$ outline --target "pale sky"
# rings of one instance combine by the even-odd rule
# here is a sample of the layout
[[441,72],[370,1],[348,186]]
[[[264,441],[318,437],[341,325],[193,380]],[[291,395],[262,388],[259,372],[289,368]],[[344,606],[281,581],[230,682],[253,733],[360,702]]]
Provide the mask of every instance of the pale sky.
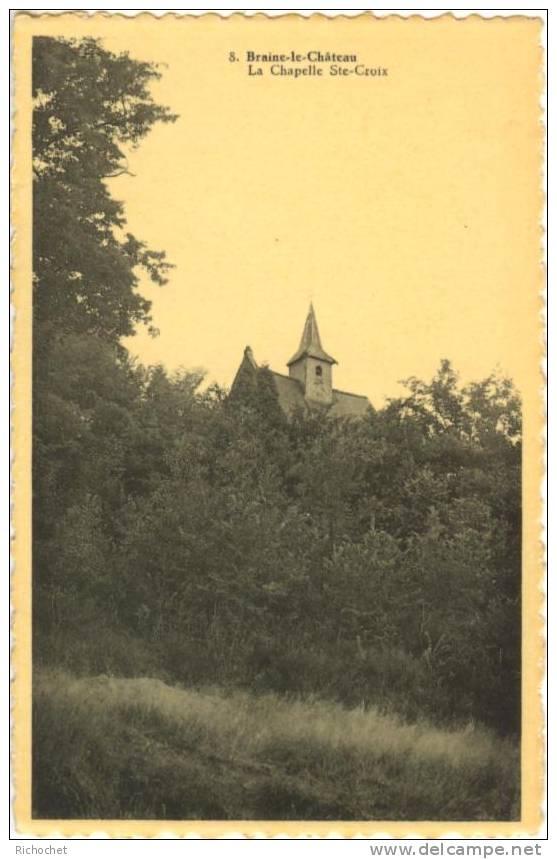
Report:
[[[521,386],[539,361],[540,213],[538,70],[538,23],[528,19],[483,20],[321,19],[151,19],[141,15],[142,21],[112,20],[110,30],[96,21],[107,47],[139,59],[165,63],[162,80],[153,87],[155,97],[181,116],[174,125],[158,126],[129,158],[133,176],[114,179],[111,192],[125,203],[129,229],[155,249],[164,249],[175,266],[164,289],[144,285],[161,336],[153,340],[143,331],[126,344],[143,362],[206,369],[209,379],[230,385],[246,344],[252,345],[256,359],[283,373],[298,343],[310,300],[314,302],[324,348],[335,357],[334,387],[369,396],[375,405],[401,392],[397,381],[412,375],[429,379],[444,356],[450,359],[465,381],[484,377],[498,366]],[[244,51],[306,52],[313,49],[357,54],[362,65],[388,67],[387,77],[292,78],[248,77]],[[94,23],[83,20],[83,32],[90,32]],[[243,60],[229,63],[231,49]]]

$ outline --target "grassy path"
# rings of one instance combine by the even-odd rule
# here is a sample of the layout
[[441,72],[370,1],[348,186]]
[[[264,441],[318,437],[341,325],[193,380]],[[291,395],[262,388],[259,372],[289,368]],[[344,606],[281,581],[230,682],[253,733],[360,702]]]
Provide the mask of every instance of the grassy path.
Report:
[[518,750],[508,741],[500,740],[482,728],[442,730],[425,723],[407,725],[371,710],[348,710],[331,702],[290,700],[274,695],[257,696],[239,691],[228,694],[218,690],[184,690],[153,679],[77,678],[58,672],[41,672],[34,681],[34,815],[49,818],[153,819],[452,820],[512,819],[518,817]]

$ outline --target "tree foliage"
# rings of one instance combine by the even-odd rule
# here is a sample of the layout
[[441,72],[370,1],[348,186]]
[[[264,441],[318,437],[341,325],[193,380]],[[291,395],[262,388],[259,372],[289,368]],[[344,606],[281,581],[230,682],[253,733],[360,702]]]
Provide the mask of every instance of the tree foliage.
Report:
[[151,250],[126,231],[123,205],[112,197],[106,181],[128,171],[126,151],[138,145],[156,122],[171,122],[177,118],[166,108],[154,103],[148,87],[160,74],[151,64],[135,61],[126,54],[114,55],[93,39],[77,41],[35,36],[33,44],[33,110],[34,318],[41,331],[40,347],[53,332],[92,333],[116,343],[121,336],[132,334],[136,323],[150,323],[150,303],[137,292],[139,267],[145,269],[154,282],[164,284],[167,267],[164,253]]
[[[500,433],[475,433],[479,422],[492,423],[491,407],[474,412],[474,429],[454,435],[437,414],[424,415],[412,393],[362,421],[338,421],[314,413],[270,426],[248,402],[230,407],[220,392],[199,390],[200,375],[185,372],[170,377],[160,366],[147,371],[119,360],[95,390],[99,354],[83,352],[64,395],[57,393],[50,444],[40,472],[50,488],[38,545],[41,625],[71,624],[84,613],[100,628],[116,629],[159,654],[160,670],[185,683],[212,680],[255,684],[283,691],[319,692],[354,704],[366,700],[412,717],[425,712],[431,718],[484,720],[504,731],[518,729],[520,680],[520,444]],[[118,672],[118,655],[106,652],[106,668]],[[421,386],[419,398],[438,387],[439,378]],[[454,389],[464,405],[468,394]]]

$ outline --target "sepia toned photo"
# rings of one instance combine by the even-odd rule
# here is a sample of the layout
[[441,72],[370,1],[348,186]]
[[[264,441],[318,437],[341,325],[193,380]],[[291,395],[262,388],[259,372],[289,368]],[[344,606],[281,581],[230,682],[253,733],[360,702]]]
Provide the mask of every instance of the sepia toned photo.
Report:
[[252,833],[525,835],[539,828],[543,780],[541,680],[543,675],[541,506],[543,394],[541,20],[536,18],[322,16],[21,14],[15,16],[14,327],[14,606],[16,818],[21,832],[127,835]]

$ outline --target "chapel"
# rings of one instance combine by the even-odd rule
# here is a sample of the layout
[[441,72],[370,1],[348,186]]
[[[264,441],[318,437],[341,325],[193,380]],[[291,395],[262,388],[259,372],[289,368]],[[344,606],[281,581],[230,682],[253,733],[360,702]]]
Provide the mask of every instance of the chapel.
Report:
[[[310,304],[299,347],[287,363],[289,373],[287,375],[271,370],[281,408],[288,416],[298,409],[305,410],[319,408],[326,410],[329,415],[340,417],[363,417],[371,405],[367,397],[339,390],[333,387],[333,367],[339,362],[324,350],[322,346],[313,304]],[[256,374],[258,367],[251,348],[246,346],[243,357],[231,387],[231,393],[245,380]]]

